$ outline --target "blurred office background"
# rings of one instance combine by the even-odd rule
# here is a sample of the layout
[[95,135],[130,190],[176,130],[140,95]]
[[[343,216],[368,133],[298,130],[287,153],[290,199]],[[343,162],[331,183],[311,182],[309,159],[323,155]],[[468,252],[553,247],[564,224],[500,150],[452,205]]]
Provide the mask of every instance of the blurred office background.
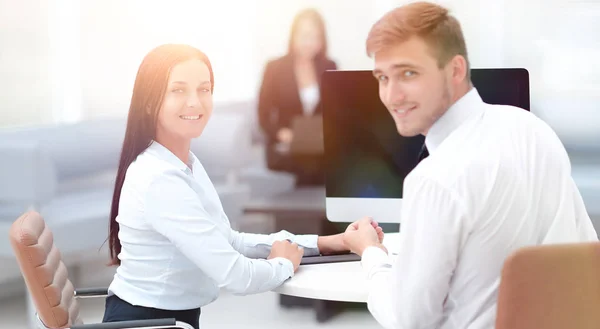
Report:
[[[124,120],[127,114],[135,74],[143,57],[149,50],[162,43],[188,43],[206,52],[212,61],[215,74],[215,113],[222,112],[243,117],[244,133],[230,136],[228,129],[220,129],[224,139],[238,139],[240,144],[248,146],[248,158],[243,165],[256,171],[265,171],[260,131],[256,123],[256,99],[266,61],[285,54],[292,19],[297,12],[308,7],[316,8],[326,20],[329,55],[341,69],[371,69],[372,62],[365,53],[364,44],[370,26],[387,10],[410,1],[390,0],[170,0],[0,0],[0,134],[25,129],[34,135],[41,126],[91,124],[105,120]],[[530,72],[531,110],[553,127],[569,150],[573,163],[581,168],[577,182],[587,193],[586,206],[598,208],[600,201],[600,0],[449,0],[436,2],[445,5],[457,16],[463,26],[472,68],[523,67]],[[246,328],[278,324],[297,328],[330,327],[349,328],[376,327],[374,320],[364,311],[346,312],[323,324],[318,324],[309,310],[280,308],[274,293],[256,296],[240,297],[225,296],[202,311],[202,327],[237,328],[243,323]],[[26,328],[23,283],[13,258],[4,252],[0,267],[0,328]],[[109,285],[112,270],[104,266],[106,258],[82,257],[77,267],[80,285]],[[235,223],[240,230],[268,233],[274,228],[268,217],[239,215]],[[101,302],[84,302],[83,311],[90,322],[99,320],[104,309]],[[6,224],[17,218],[10,211],[0,212],[2,241],[6,239]],[[62,136],[70,142],[52,147],[79,148],[74,143],[87,140],[73,130],[73,135]],[[600,212],[590,210],[596,229],[600,231]],[[101,147],[113,149],[108,154],[118,155],[120,144]],[[0,153],[0,171],[6,170],[5,161]],[[106,231],[96,231],[102,242]],[[62,170],[62,176],[69,176],[68,168]],[[261,191],[250,188],[250,196]],[[0,200],[0,206],[6,206],[7,201]]]

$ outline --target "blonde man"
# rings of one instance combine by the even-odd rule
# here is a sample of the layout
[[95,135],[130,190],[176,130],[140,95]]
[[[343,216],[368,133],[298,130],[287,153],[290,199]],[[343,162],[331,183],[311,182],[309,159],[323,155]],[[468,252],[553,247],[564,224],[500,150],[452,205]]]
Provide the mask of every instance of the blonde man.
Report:
[[473,329],[494,328],[498,285],[502,266],[508,254],[520,247],[540,244],[599,240],[571,176],[569,159],[562,144],[551,128],[528,111],[510,106],[485,104],[470,81],[467,49],[459,22],[444,8],[435,4],[419,2],[397,8],[386,14],[371,29],[366,44],[368,54],[374,58],[375,66],[373,73],[379,84],[380,98],[390,112],[399,133],[404,136],[424,135],[430,156],[421,162],[406,178],[401,213],[401,241],[398,256],[391,262],[368,218],[349,225],[344,240],[352,251],[362,256],[362,265],[371,285],[368,306],[375,318],[386,328],[416,328]]

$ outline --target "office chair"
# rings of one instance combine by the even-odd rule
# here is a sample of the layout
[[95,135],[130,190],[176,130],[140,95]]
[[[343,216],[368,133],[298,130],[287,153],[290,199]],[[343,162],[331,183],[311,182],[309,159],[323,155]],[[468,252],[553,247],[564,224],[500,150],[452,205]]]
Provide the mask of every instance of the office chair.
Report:
[[578,243],[576,244],[560,244],[526,247],[516,251],[504,263],[498,297],[496,325],[495,329],[569,329],[573,328],[582,329],[600,328],[600,243]]
[[9,232],[10,240],[27,287],[37,311],[36,316],[39,328],[52,329],[62,328],[81,329],[119,329],[138,328],[155,329],[164,328],[193,329],[191,325],[171,319],[127,321],[109,323],[83,324],[79,316],[78,298],[102,297],[107,295],[107,289],[87,289],[75,290],[71,282],[68,278],[67,268],[62,261],[60,252],[54,244],[52,233],[45,223],[41,215],[34,211],[28,211],[18,218],[12,225]]

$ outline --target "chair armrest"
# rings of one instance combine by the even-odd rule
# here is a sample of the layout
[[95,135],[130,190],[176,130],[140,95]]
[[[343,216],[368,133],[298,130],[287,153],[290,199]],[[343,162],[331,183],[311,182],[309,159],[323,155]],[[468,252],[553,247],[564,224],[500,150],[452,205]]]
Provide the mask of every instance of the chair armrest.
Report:
[[188,329],[193,329],[193,327],[185,322],[181,322],[177,321],[173,318],[167,319],[143,320],[124,321],[105,323],[75,325],[69,328],[72,329],[139,329],[165,329],[169,328]]
[[56,174],[53,162],[48,154],[42,150],[36,142],[11,140],[0,142],[0,183],[0,201],[34,204],[43,202],[52,198],[56,190],[57,181]]
[[89,298],[100,297],[104,297],[108,295],[108,288],[84,288],[80,289],[76,289],[73,295],[77,298]]

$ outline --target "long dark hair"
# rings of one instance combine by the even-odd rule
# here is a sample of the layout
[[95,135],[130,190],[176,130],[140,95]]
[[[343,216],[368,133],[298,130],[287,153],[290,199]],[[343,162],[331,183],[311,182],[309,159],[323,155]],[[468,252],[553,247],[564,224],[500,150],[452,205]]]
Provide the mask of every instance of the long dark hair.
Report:
[[311,8],[307,8],[300,12],[294,17],[290,31],[290,34],[288,46],[288,55],[293,55],[294,49],[294,38],[296,34],[299,27],[300,23],[306,19],[312,21],[316,25],[320,32],[322,47],[321,51],[315,56],[315,61],[321,61],[326,59],[327,53],[327,36],[326,31],[325,22],[321,14],[316,10]]
[[121,244],[118,236],[119,226],[116,220],[118,213],[121,192],[127,170],[130,165],[152,142],[155,137],[158,113],[162,105],[170,73],[174,66],[182,62],[193,59],[199,59],[206,64],[210,72],[210,81],[214,91],[214,78],[211,64],[207,56],[199,50],[191,46],[179,44],[165,44],[155,48],[148,53],[143,60],[138,70],[134,85],[132,97],[128,115],[126,130],[119,162],[112,202],[108,237],[111,261],[110,265],[120,265],[118,256],[121,251]]

